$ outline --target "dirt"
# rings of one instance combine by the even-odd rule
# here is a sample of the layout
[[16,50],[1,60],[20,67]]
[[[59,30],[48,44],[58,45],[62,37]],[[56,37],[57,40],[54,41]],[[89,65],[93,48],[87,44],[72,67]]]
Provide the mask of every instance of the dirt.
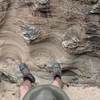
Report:
[[[64,90],[66,91],[71,100],[93,100],[91,99],[99,100],[100,96],[100,66],[99,68],[100,62],[100,45],[99,47],[100,41],[100,16],[97,14],[88,14],[95,6],[100,4],[95,0],[50,0],[50,7],[45,14],[34,7],[34,0],[28,0],[30,1],[22,0],[0,0],[0,92],[0,99],[3,100],[11,99],[18,100],[19,98],[18,90],[21,83],[22,77],[18,67],[19,63],[25,62],[29,67],[31,71],[35,76],[37,80],[37,84],[40,85],[40,83],[44,84],[51,83],[52,77],[52,72],[50,72],[48,65],[51,62],[56,62],[60,63],[63,70],[62,76],[65,84]],[[33,27],[38,27],[41,31],[40,35],[34,40],[30,43],[25,40],[23,36],[23,31],[21,27],[26,25],[29,25]],[[66,84],[69,84],[69,87],[66,87]],[[1,78],[4,75],[4,79]]]

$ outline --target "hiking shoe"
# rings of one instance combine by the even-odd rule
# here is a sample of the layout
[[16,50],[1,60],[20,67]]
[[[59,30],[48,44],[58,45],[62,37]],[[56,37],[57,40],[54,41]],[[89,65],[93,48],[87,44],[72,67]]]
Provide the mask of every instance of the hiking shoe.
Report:
[[58,76],[61,80],[62,71],[61,67],[59,63],[53,63],[51,64],[50,64],[53,69],[53,76],[55,80]]
[[30,82],[34,83],[35,82],[35,78],[31,73],[28,67],[25,63],[23,63],[19,65],[19,68],[21,72],[23,75],[24,82],[26,80],[32,81]]

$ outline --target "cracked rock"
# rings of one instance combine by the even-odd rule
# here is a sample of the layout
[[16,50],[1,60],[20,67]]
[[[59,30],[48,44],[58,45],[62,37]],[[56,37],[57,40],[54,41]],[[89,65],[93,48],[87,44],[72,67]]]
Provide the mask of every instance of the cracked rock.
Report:
[[68,30],[70,31],[65,35],[64,40],[62,43],[62,46],[68,50],[69,52],[71,48],[72,51],[72,49],[76,49],[79,45],[80,40],[78,36],[78,34],[76,30],[70,29],[72,30]]
[[41,32],[44,32],[40,29],[36,27],[29,25],[24,25],[26,26],[21,26],[21,30],[23,31],[23,37],[27,42],[27,43],[31,44],[33,42],[37,42],[45,39],[46,38],[46,34],[43,38],[42,34],[43,35],[45,34]]
[[36,28],[29,25],[25,25],[27,26],[23,26],[21,29],[23,30],[23,33],[24,39],[31,42],[31,41],[36,39],[36,37],[37,39],[40,34],[40,30]]
[[[87,30],[86,34],[87,34],[89,35],[83,38],[76,37],[78,36],[75,34],[75,29],[74,32],[70,30],[70,35],[68,36],[69,33],[68,32],[65,39],[62,43],[63,47],[65,48],[67,52],[73,55],[81,55],[86,54],[92,56],[100,57],[100,36],[96,34],[97,27],[98,26],[94,25],[90,24],[92,25],[86,26],[88,27]],[[71,33],[73,34],[75,35],[71,35]]]

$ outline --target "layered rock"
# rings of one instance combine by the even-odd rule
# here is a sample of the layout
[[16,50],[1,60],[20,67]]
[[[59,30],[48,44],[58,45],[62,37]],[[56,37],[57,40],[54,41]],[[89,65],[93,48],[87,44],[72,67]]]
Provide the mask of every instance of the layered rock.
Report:
[[7,16],[8,9],[10,6],[10,2],[11,4],[10,0],[1,0],[0,3],[0,26],[4,23]]
[[[51,77],[52,70],[51,72],[48,67],[48,62],[55,61],[56,61],[61,64],[61,66],[63,70],[63,80],[65,83],[70,82],[68,83],[79,84],[86,84],[86,83],[90,84],[99,85],[100,80],[99,76],[100,72],[99,66],[100,48],[100,38],[99,31],[100,33],[99,26],[99,16],[97,15],[87,15],[86,11],[87,12],[89,12],[91,8],[91,5],[86,5],[91,3],[85,3],[87,2],[96,3],[96,0],[86,0],[86,2],[82,3],[77,0],[61,0],[63,1],[55,0],[41,0],[41,2],[37,0],[14,0],[16,1],[11,0],[11,6],[9,10],[9,12],[10,13],[6,14],[9,7],[8,5],[9,3],[5,4],[5,7],[6,13],[2,14],[3,18],[7,22],[2,25],[2,18],[1,20],[1,24],[2,26],[0,30],[0,61],[1,65],[0,70],[5,76],[5,73],[3,72],[7,72],[7,74],[12,73],[11,75],[15,75],[17,77],[18,71],[17,73],[19,63],[24,62],[28,64],[34,75],[39,78],[47,80]],[[3,0],[1,6],[1,10],[3,13],[2,5],[3,7]],[[27,44],[27,39],[32,43]],[[3,16],[7,15],[7,17]]]

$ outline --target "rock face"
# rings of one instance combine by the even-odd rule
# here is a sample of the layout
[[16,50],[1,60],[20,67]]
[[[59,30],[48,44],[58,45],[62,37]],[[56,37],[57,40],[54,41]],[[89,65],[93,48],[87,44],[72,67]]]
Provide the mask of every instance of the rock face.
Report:
[[[65,83],[78,84],[90,84],[99,86],[100,84],[100,49],[100,18],[99,14],[89,14],[92,9],[93,11],[92,7],[98,3],[97,0],[60,0],[62,1],[56,0],[0,0],[0,27],[0,41],[0,72],[7,77],[10,74],[15,76],[19,75],[18,71],[18,64],[22,62],[24,62],[29,65],[29,66],[32,71],[36,76],[36,77],[41,78],[47,80],[51,77],[51,73],[48,66],[48,63],[54,61],[60,63],[63,70],[63,80]],[[27,39],[29,42],[29,44],[27,44]],[[9,74],[6,75],[5,72]]]
[[[0,0],[0,56],[0,83],[2,83],[3,81],[7,82],[11,82],[9,84],[20,82],[21,74],[19,71],[18,66],[21,62],[24,62],[29,65],[30,68],[32,72],[36,77],[38,80],[44,79],[42,80],[50,81],[48,80],[51,79],[52,68],[51,70],[48,65],[50,62],[57,62],[61,65],[62,69],[63,81],[66,83],[78,85],[81,84],[86,84],[99,86],[100,84],[100,30],[100,26],[99,1],[97,0],[60,0],[62,1],[56,0]],[[38,82],[41,83],[41,81]]]
[[70,54],[79,55],[83,55],[83,54],[99,57],[100,55],[99,54],[100,50],[99,52],[100,48],[99,49],[100,40],[99,42],[100,38],[100,37],[98,33],[97,34],[97,30],[100,28],[98,26],[91,23],[86,26],[86,31],[87,37],[83,37],[81,40],[78,34],[79,33],[74,31],[77,31],[72,29],[68,31],[70,32],[68,33],[66,33],[65,38],[65,39],[62,43],[62,44]]
[[92,14],[100,14],[100,1],[98,1],[98,3],[94,5],[92,10],[89,12]]
[[7,15],[8,8],[10,7],[10,0],[0,0],[0,26],[3,24]]
[[98,2],[98,0],[75,0],[78,1],[88,4],[94,4]]

